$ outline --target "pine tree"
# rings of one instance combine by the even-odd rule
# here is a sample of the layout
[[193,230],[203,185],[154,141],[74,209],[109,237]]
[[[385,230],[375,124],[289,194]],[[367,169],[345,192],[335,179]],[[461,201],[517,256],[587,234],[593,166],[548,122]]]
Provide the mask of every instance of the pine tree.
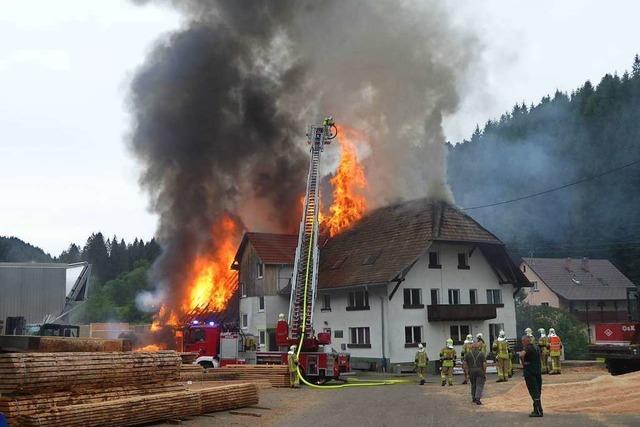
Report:
[[640,57],[637,53],[634,58],[634,61],[632,67],[632,77],[638,79],[640,78]]
[[93,233],[88,239],[82,252],[82,259],[92,264],[92,271],[93,273],[99,281],[105,281],[109,276],[109,260],[107,247],[101,232]]

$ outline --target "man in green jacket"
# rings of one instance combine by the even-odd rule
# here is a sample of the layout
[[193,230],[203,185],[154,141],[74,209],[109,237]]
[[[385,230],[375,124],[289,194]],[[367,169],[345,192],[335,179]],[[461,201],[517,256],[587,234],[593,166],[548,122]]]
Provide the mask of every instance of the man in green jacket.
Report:
[[428,362],[428,359],[426,351],[422,343],[418,344],[418,350],[415,356],[415,370],[419,378],[419,384],[424,386]]

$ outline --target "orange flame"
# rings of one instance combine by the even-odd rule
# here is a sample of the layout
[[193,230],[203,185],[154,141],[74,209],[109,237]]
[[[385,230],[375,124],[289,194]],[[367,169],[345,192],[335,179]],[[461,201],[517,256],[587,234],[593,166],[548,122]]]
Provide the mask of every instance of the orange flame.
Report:
[[323,224],[327,229],[331,237],[335,236],[352,225],[362,217],[367,207],[366,198],[362,193],[366,189],[367,185],[364,169],[357,156],[356,142],[364,139],[363,134],[355,129],[338,126],[338,142],[341,148],[341,159],[335,175],[330,179],[333,189],[333,200]]
[[230,269],[241,234],[240,226],[230,217],[225,215],[212,229],[212,240],[215,244],[215,248],[199,255],[194,259],[188,273],[186,291],[179,302],[175,304],[162,306],[151,328],[152,332],[158,331],[162,326],[180,326],[189,315],[196,312],[221,312],[225,310],[230,300],[238,288],[237,272]]

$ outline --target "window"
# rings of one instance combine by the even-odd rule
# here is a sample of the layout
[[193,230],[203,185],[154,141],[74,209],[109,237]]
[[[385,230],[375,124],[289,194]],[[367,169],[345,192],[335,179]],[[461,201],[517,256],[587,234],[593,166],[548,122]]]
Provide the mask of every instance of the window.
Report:
[[382,250],[379,250],[374,253],[369,255],[363,260],[362,265],[373,265],[382,253]]
[[246,291],[246,284],[244,282],[240,282],[241,297],[245,297],[247,296]]
[[533,292],[537,292],[539,291],[538,282],[536,281],[531,281],[532,285],[532,290]]
[[368,291],[364,290],[365,291],[359,291],[349,292],[349,304],[347,308],[346,307],[347,311],[365,310],[369,310]]
[[463,343],[467,335],[470,334],[471,329],[469,325],[450,325],[450,334],[451,338],[454,342],[454,344],[458,345]]
[[370,339],[370,327],[357,327],[355,328],[349,328],[350,334],[350,339],[349,348],[371,348]]
[[260,312],[264,311],[265,307],[265,298],[264,296],[260,296],[259,299],[259,310]]
[[262,330],[260,330],[259,333],[259,344],[261,345],[265,345],[266,343],[266,331]]
[[549,302],[541,302],[541,306],[548,307],[549,307]]
[[458,269],[470,270],[470,267],[468,263],[468,256],[466,252],[462,252],[464,253],[458,253]]
[[405,326],[405,347],[417,347],[422,341],[422,326]]
[[339,269],[346,260],[348,256],[346,255],[345,255],[335,261],[333,265],[329,268],[332,270],[336,270]]
[[526,272],[526,265],[523,264],[522,267],[522,271],[525,272]]
[[339,339],[337,338],[342,339],[343,337],[343,330],[334,330],[334,338]]
[[322,298],[323,304],[321,311],[331,311],[331,299],[329,294],[323,294]]
[[476,304],[478,303],[477,296],[477,289],[470,289],[469,292],[469,298],[470,304]]
[[432,289],[430,290],[431,298],[431,303],[432,305],[436,305],[439,304],[439,289]]
[[502,304],[501,290],[499,289],[490,289],[486,291],[487,293],[487,304]]
[[241,314],[241,327],[243,328],[247,328],[248,326],[248,315],[246,314]]
[[428,267],[437,269],[441,268],[441,266],[439,262],[439,253],[435,251],[431,251],[433,252],[429,252],[429,263]]
[[451,304],[460,304],[460,290],[458,289],[449,289],[448,292],[448,303]]
[[260,262],[258,262],[257,265],[257,278],[263,278],[264,272],[264,264]]
[[421,300],[421,289],[417,288],[408,288],[403,290],[404,294],[404,301],[403,308],[423,308],[424,306]]

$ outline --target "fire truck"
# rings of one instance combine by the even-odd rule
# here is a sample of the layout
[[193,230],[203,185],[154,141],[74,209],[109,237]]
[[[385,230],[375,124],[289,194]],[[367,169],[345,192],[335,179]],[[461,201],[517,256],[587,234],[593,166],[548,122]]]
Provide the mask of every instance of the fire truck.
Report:
[[596,324],[595,328],[596,342],[588,347],[589,352],[592,356],[605,359],[606,366],[609,372],[613,375],[617,375],[640,370],[640,300],[637,288],[627,288],[627,297],[629,312],[629,322]]
[[176,348],[182,351],[196,353],[199,355],[195,362],[206,368],[211,368],[233,364],[242,364],[246,363],[246,359],[240,350],[241,347],[242,337],[239,332],[225,331],[222,325],[213,321],[200,321],[195,319],[183,328],[175,332]]
[[332,118],[328,116],[321,124],[309,126],[307,134],[310,151],[310,160],[302,218],[300,224],[293,271],[288,319],[280,318],[276,327],[276,340],[278,351],[256,353],[257,364],[287,364],[288,350],[295,345],[299,362],[299,373],[308,381],[322,384],[332,379],[339,380],[341,374],[350,371],[349,354],[334,352],[331,346],[331,334],[327,332],[320,332],[316,334],[313,328],[313,315],[318,277],[319,250],[318,243],[319,226],[318,217],[320,205],[320,160],[325,144],[329,144],[337,135],[337,129]]

